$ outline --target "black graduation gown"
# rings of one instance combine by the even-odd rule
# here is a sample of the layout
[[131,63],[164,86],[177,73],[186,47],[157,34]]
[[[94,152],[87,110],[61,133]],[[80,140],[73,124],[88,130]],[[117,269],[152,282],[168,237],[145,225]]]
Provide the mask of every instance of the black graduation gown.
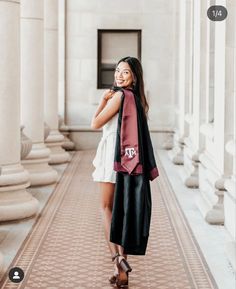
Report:
[[[134,175],[117,171],[112,216],[110,235],[110,241],[120,245],[124,248],[124,254],[139,255],[145,255],[148,240],[151,217],[151,211],[152,203],[151,199],[150,180],[152,180],[159,175],[158,174],[148,127],[146,117],[139,99],[135,95],[135,100],[137,111],[138,132],[139,148],[139,156],[140,162],[143,166],[143,173]],[[121,162],[120,149],[120,134],[122,118],[124,96],[124,92],[123,94],[121,106],[119,112],[117,134],[116,138],[115,157],[114,162]]]

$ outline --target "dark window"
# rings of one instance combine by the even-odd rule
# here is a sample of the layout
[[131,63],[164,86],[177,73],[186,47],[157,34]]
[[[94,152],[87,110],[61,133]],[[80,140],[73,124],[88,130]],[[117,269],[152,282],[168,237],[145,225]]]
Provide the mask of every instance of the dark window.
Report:
[[116,63],[122,58],[126,56],[132,56],[136,57],[141,61],[141,30],[98,30],[98,65],[97,84],[97,88],[109,88],[112,86],[114,78],[114,72]]

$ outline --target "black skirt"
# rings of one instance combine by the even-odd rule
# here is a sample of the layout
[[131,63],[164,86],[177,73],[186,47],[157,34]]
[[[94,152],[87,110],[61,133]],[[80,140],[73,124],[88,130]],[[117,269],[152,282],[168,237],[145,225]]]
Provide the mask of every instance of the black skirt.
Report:
[[[153,178],[152,172],[155,171],[156,173],[154,177],[158,176],[158,172],[154,156],[153,148],[145,115],[139,98],[135,95],[135,100],[137,111],[138,132],[139,150],[140,163],[143,167],[143,173],[134,175],[117,171],[114,197],[110,235],[110,241],[122,246],[125,254],[136,255],[145,255],[149,234],[152,204],[151,197],[150,182]],[[114,162],[121,162],[120,149],[120,133],[122,118],[124,94],[119,112],[117,134],[116,138],[115,157]]]

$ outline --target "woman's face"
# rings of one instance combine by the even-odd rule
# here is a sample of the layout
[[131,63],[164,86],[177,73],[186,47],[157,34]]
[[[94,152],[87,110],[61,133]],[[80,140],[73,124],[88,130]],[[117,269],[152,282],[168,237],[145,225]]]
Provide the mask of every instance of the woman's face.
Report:
[[131,70],[129,64],[125,62],[120,62],[116,68],[114,76],[116,84],[119,87],[131,87],[133,82],[133,78]]

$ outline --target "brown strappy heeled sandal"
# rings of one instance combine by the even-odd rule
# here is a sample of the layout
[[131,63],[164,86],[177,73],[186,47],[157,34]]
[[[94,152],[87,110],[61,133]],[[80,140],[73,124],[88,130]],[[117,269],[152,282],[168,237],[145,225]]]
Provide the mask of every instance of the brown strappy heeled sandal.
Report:
[[132,269],[126,259],[118,253],[117,253],[113,256],[112,260],[116,262],[116,265],[118,269],[118,275],[114,275],[109,279],[111,284],[116,284],[117,287],[123,287],[128,286],[128,273],[132,271]]
[[116,254],[112,256],[112,261],[114,264],[115,267],[116,265],[117,271],[116,273],[115,270],[113,274],[109,279],[110,284],[114,285],[116,283],[117,277],[119,273],[117,266],[117,264],[118,263],[114,262],[116,258],[119,254],[117,252]]

